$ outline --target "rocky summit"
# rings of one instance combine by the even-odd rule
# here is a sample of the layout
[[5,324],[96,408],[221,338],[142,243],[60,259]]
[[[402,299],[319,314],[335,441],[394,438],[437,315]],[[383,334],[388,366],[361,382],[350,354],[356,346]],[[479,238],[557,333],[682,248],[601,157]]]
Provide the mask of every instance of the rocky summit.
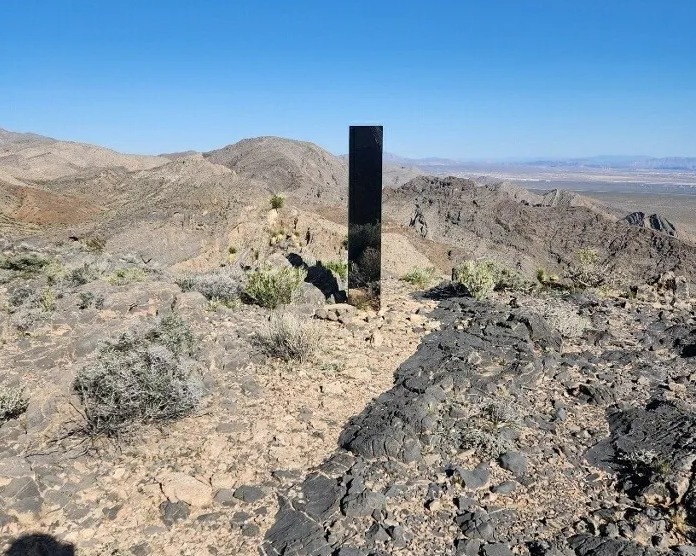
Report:
[[0,130],[0,551],[5,555],[164,556],[252,555],[277,556],[659,556],[696,554],[696,246],[678,222],[656,214],[610,208],[571,191],[532,192],[497,178],[424,176],[405,164],[385,171],[381,306],[346,303],[346,161],[308,143],[269,137],[246,140],[207,153],[185,152],[152,157],[128,156],[92,146]]

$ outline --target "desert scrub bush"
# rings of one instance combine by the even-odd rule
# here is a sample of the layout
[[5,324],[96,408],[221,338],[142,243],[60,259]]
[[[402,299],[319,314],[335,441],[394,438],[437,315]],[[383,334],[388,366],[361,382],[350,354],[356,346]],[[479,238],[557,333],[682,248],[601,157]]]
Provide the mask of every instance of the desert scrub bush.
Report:
[[270,356],[286,360],[296,360],[303,363],[319,349],[320,336],[318,328],[314,324],[304,322],[294,314],[288,313],[272,314],[269,322],[257,333],[256,341],[263,352]]
[[461,430],[460,441],[460,447],[466,449],[473,449],[478,456],[487,459],[497,459],[504,453],[514,449],[513,443],[509,440],[503,437],[495,430],[488,430],[472,425],[467,425]]
[[195,343],[191,329],[188,325],[178,313],[171,313],[160,320],[159,324],[148,331],[144,336],[148,341],[165,346],[177,356],[193,356]]
[[432,267],[426,268],[415,267],[401,277],[401,280],[411,284],[419,288],[423,288],[432,282],[435,277],[437,272],[435,268]]
[[523,275],[515,271],[505,267],[497,266],[497,270],[496,283],[494,289],[504,291],[512,291],[529,293],[537,289],[538,286],[533,282],[524,277]]
[[193,350],[193,337],[187,324],[175,313],[166,317],[144,334],[124,333],[117,340],[104,342],[98,350],[95,361],[78,372],[73,382],[73,390],[80,400],[85,420],[84,432],[91,436],[118,436],[138,424],[166,422],[188,415],[196,409],[203,393],[202,383],[197,375],[195,362],[187,357]]
[[88,263],[84,263],[83,266],[71,269],[65,274],[64,282],[74,286],[78,286],[86,284],[99,279],[105,274],[105,268],[94,265]]
[[480,260],[468,260],[453,269],[452,275],[453,280],[465,288],[477,301],[486,298],[495,290],[504,290],[530,292],[535,289],[535,285],[520,274],[510,269],[500,265],[491,260],[484,259]]
[[270,267],[266,266],[255,270],[248,274],[243,292],[245,297],[250,301],[263,307],[274,309],[281,305],[286,305],[292,302],[294,294],[307,277],[307,270],[289,267]]
[[270,204],[272,209],[279,209],[283,208],[285,201],[285,197],[279,194],[274,194],[270,199]]
[[0,256],[0,269],[7,270],[27,275],[38,274],[50,263],[49,259],[36,253],[19,253],[6,256]]
[[61,261],[57,259],[53,259],[44,267],[43,272],[49,285],[55,285],[60,283],[64,279],[68,272],[65,267]]
[[28,408],[28,400],[24,395],[24,390],[20,387],[12,387],[0,386],[0,424],[7,420],[15,418],[22,414]]
[[175,279],[175,283],[184,291],[196,291],[202,294],[210,301],[214,301],[224,305],[235,305],[239,302],[242,278],[241,273],[231,272],[227,270],[217,270],[212,272],[200,274],[191,274],[179,277]]
[[323,267],[336,273],[342,280],[346,280],[348,275],[348,264],[346,260],[331,260],[327,261],[323,261],[320,263]]
[[588,267],[596,265],[598,262],[599,258],[597,250],[588,248],[583,248],[578,251],[577,255],[580,265],[584,267]]
[[453,270],[453,279],[465,288],[472,296],[478,300],[488,297],[493,291],[496,284],[497,268],[494,262],[489,260],[467,260]]
[[93,307],[97,309],[102,309],[105,301],[103,294],[96,294],[92,292],[80,292],[79,295],[78,308],[83,309],[83,310],[88,308]]
[[39,321],[46,319],[56,308],[56,300],[62,295],[56,293],[52,288],[48,287],[41,289],[23,286],[13,290],[9,296],[9,311],[11,316],[11,320],[16,329],[22,332],[26,332],[35,324]]
[[571,280],[574,286],[583,289],[600,287],[610,279],[607,265],[600,265],[598,252],[594,249],[581,249],[575,254],[579,264],[571,266],[566,273],[567,277]]
[[143,268],[132,267],[130,268],[119,268],[115,270],[113,274],[107,280],[112,284],[121,286],[122,285],[127,285],[132,283],[146,281],[148,274]]
[[57,294],[52,288],[48,287],[41,291],[37,299],[38,306],[42,311],[46,312],[50,312],[55,311],[56,307]]
[[541,267],[537,269],[536,276],[538,282],[541,287],[546,288],[563,288],[563,285],[560,280],[560,276],[558,274],[550,273],[545,269]]
[[539,314],[547,321],[549,325],[558,330],[563,337],[570,338],[574,338],[582,336],[585,330],[592,327],[592,323],[588,318],[578,314],[575,308],[569,305],[563,304],[554,304],[546,303]]
[[101,253],[105,251],[106,245],[106,240],[99,236],[91,236],[82,240],[82,244],[87,251],[95,253]]

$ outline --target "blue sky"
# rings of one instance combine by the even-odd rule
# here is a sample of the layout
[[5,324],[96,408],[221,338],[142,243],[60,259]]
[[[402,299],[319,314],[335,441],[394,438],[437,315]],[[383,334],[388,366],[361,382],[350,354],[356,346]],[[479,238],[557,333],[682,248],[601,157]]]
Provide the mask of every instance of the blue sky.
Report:
[[347,152],[348,124],[379,123],[385,125],[385,149],[406,156],[438,156],[468,159],[547,156],[560,157],[605,154],[696,155],[696,2],[689,0],[528,0],[492,1],[236,0],[0,0],[0,127],[104,145],[127,152],[154,153],[191,149],[208,150],[252,136],[275,135],[312,141],[336,153]]

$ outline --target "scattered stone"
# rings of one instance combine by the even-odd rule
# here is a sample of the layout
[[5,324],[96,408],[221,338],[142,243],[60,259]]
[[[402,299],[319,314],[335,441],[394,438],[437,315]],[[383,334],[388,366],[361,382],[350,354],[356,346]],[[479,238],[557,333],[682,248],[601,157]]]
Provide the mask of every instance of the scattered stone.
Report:
[[162,520],[167,526],[171,526],[176,522],[186,520],[190,514],[190,510],[189,506],[186,502],[180,501],[174,502],[166,501],[161,504],[160,509]]
[[247,503],[254,503],[259,501],[264,498],[265,494],[264,490],[257,486],[244,485],[239,487],[234,491],[233,496],[237,499]]
[[527,471],[527,459],[523,454],[516,452],[504,452],[499,459],[500,466],[504,469],[512,472],[515,477],[522,477],[526,475]]

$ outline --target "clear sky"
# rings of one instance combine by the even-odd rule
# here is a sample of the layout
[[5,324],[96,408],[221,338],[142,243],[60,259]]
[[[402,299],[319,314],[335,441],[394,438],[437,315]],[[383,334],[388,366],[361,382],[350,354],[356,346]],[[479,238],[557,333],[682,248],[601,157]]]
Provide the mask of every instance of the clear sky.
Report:
[[348,124],[377,123],[385,125],[385,149],[406,156],[440,156],[466,159],[549,156],[556,157],[616,154],[696,156],[696,0],[479,0],[475,1],[303,0],[0,0],[0,127],[104,145],[127,152],[152,153],[216,148],[249,136],[274,135],[313,141],[335,153],[347,152]]

